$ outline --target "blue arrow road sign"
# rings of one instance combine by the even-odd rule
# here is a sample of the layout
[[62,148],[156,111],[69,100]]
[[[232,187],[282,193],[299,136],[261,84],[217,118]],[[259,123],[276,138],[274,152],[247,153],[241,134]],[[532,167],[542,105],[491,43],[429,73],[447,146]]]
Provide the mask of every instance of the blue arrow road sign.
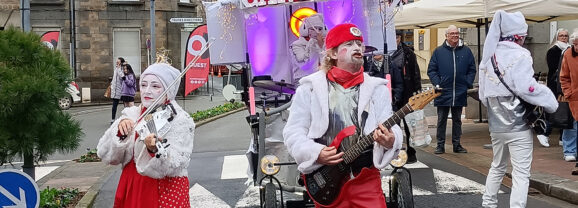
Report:
[[4,170],[0,170],[0,207],[28,208],[35,208],[39,207],[39,194],[38,187],[35,181],[31,178],[25,173],[21,171],[12,169],[6,169]]

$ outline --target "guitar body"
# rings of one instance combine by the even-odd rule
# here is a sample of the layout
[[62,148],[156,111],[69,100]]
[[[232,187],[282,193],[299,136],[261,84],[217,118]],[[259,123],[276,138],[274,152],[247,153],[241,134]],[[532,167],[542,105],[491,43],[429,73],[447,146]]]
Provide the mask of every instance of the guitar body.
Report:
[[315,202],[324,206],[331,206],[340,202],[339,197],[340,199],[341,191],[342,187],[349,181],[350,177],[349,170],[350,170],[349,165],[342,162],[341,164],[330,166],[324,166],[320,168],[309,174],[303,174],[302,177],[304,181],[307,192],[309,195]]

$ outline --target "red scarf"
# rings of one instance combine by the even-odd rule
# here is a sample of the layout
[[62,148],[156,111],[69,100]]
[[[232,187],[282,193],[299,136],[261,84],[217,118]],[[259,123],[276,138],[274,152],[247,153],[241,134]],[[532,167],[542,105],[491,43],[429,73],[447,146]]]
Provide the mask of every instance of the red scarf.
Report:
[[339,84],[346,89],[360,84],[363,83],[364,79],[363,72],[363,66],[358,72],[352,73],[334,66],[329,70],[327,74],[327,78],[331,81],[335,82]]

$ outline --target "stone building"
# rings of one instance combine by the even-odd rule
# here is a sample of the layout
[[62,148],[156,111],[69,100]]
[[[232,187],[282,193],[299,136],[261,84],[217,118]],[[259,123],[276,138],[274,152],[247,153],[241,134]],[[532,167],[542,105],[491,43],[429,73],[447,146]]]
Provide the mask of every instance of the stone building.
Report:
[[[41,35],[50,31],[56,31],[60,32],[56,49],[60,50],[65,58],[76,65],[72,69],[73,77],[81,89],[84,101],[98,102],[105,99],[103,95],[113,71],[114,60],[118,57],[124,57],[132,66],[138,77],[150,62],[154,62],[154,58],[150,59],[148,55],[147,40],[150,40],[150,0],[74,0],[76,42],[75,59],[71,59],[71,23],[70,0],[30,0],[31,21],[32,31]],[[160,48],[168,49],[173,66],[182,69],[183,65],[182,61],[187,37],[192,28],[203,23],[186,24],[170,23],[170,18],[187,18],[204,16],[200,2],[196,0],[156,0],[155,5],[155,31],[157,52]],[[20,0],[0,0],[0,27],[7,27],[11,25],[21,28]]]

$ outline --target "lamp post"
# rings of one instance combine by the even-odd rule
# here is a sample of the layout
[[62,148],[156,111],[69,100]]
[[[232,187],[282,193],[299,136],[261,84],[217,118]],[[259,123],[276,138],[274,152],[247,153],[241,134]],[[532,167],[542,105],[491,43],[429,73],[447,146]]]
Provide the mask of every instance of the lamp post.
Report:
[[150,54],[152,58],[150,58],[154,61],[155,60],[154,57],[156,57],[156,48],[155,29],[155,0],[150,0],[150,19],[151,35],[151,39],[150,37],[151,42],[150,46],[151,50],[151,54]]

